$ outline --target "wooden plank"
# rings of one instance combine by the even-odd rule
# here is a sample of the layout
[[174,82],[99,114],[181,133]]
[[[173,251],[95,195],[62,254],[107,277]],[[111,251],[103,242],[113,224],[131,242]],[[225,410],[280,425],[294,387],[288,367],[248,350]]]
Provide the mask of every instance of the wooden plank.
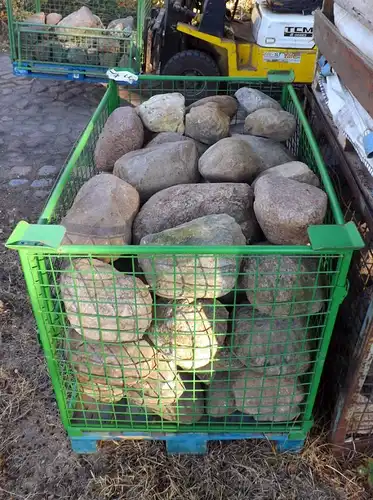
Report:
[[341,78],[343,82],[350,90],[369,114],[373,117],[373,63],[356,47],[341,35],[337,28],[333,25],[321,11],[317,10],[315,13],[315,24],[314,31],[315,41],[322,55],[324,56]]
[[372,0],[334,0],[336,4],[337,4],[343,8],[359,20],[360,22],[373,31],[373,4]]
[[322,10],[325,15],[332,21],[334,20],[334,12],[333,14],[334,6],[334,0],[324,0]]

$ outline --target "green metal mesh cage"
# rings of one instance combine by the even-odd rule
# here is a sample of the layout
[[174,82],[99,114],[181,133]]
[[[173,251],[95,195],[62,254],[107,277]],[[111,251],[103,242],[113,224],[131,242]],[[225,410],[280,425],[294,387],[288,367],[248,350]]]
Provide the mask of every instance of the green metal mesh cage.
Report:
[[[7,244],[19,251],[33,307],[63,422],[71,437],[87,431],[138,432],[277,432],[306,434],[312,424],[312,411],[337,311],[346,291],[346,278],[353,250],[361,245],[354,225],[345,225],[336,196],[293,86],[226,79],[162,79],[142,77],[137,87],[118,87],[112,83],[64,168],[37,225],[19,224]],[[95,144],[108,116],[120,103],[136,105],[156,93],[181,90],[190,102],[195,95],[232,94],[241,86],[250,84],[282,102],[282,106],[297,117],[297,132],[287,146],[293,154],[313,168],[329,198],[329,210],[326,225],[312,228],[308,246],[273,246],[266,244],[242,246],[196,247],[190,246],[122,246],[62,245],[63,229],[59,224],[83,183],[96,174],[93,157]]]
[[[21,9],[11,0],[7,0],[7,6],[11,56],[18,70],[28,70],[63,75],[72,71],[83,72],[86,77],[95,77],[103,75],[108,68],[118,66],[140,71],[143,60],[144,45],[151,13],[151,0],[126,1],[114,0],[101,1],[93,0],[83,2],[79,0],[37,0],[24,2]],[[41,24],[36,14],[41,12],[47,15],[53,13],[60,14],[63,18],[83,7],[88,7],[97,18],[94,27],[69,27],[48,24],[48,18]],[[133,27],[120,30],[114,26],[109,26],[111,21],[133,16]]]

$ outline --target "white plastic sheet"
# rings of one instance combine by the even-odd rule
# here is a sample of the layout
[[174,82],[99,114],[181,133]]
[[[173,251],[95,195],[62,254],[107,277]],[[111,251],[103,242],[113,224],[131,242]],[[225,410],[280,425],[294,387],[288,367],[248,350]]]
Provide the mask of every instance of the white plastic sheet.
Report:
[[353,145],[362,162],[366,165],[371,175],[373,176],[373,160],[368,160],[363,142],[364,136],[369,131],[373,131],[373,119],[360,104],[348,89],[342,83],[337,75],[334,73],[330,76],[325,78],[320,78],[320,85],[334,121],[339,130],[344,134]]

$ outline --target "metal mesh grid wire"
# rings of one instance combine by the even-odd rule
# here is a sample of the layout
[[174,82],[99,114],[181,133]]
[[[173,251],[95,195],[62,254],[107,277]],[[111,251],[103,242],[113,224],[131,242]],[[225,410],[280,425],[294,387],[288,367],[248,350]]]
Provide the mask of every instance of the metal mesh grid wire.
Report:
[[[12,53],[12,58],[20,64],[42,64],[57,65],[56,70],[61,70],[61,65],[79,69],[83,68],[90,74],[116,66],[127,67],[139,71],[143,55],[143,43],[148,22],[150,18],[151,0],[141,0],[132,3],[113,0],[105,2],[93,1],[84,2],[78,1],[64,2],[59,0],[39,2],[29,2],[26,10],[21,13],[14,13],[12,9],[11,0],[7,2]],[[66,28],[57,26],[39,25],[32,24],[24,21],[28,15],[41,10],[46,13],[56,12],[65,16],[84,5],[89,7],[95,15],[98,15],[106,28],[111,21],[130,15],[134,17],[135,25],[131,33],[110,30],[103,28]]]
[[[308,431],[312,421],[312,410],[339,300],[341,280],[348,266],[343,252],[315,252],[309,247],[210,247],[195,249],[184,247],[178,249],[133,247],[64,247],[56,253],[35,247],[20,254],[64,425],[72,432],[76,429],[166,430],[243,431],[277,432]],[[96,173],[92,159],[95,142],[108,116],[119,104],[116,85],[110,84],[109,89],[65,167],[39,220],[40,224],[57,223],[66,212],[82,184]],[[139,88],[121,90],[126,105],[140,102],[155,93],[184,89],[191,101],[193,87],[197,98],[202,89],[205,94],[232,93],[247,82],[208,79],[193,86],[193,81],[144,79]],[[295,98],[288,88],[251,81],[250,85],[264,90],[297,116],[297,132],[288,145],[289,149],[318,173],[318,164],[301,120]],[[160,297],[159,266],[166,278],[174,283],[170,304],[164,304]],[[186,302],[177,300],[179,287],[186,284],[193,290]],[[333,222],[339,211],[332,202],[328,221]],[[232,283],[223,294],[221,284],[226,281]],[[322,182],[329,183],[328,177],[322,176]],[[118,332],[124,332],[124,338],[118,338]],[[208,381],[214,373],[217,380]]]
[[[217,289],[219,280],[238,280],[238,284],[230,294],[218,299],[198,299],[202,295],[198,272],[204,257],[185,255],[163,255],[162,259],[178,260],[170,271],[175,282],[192,279],[195,296],[186,301],[175,300],[165,301],[152,293],[153,310],[148,309],[142,291],[143,283],[153,281],[138,265],[136,256],[110,257],[110,265],[98,261],[93,254],[83,259],[78,255],[62,256],[57,266],[55,255],[39,260],[40,269],[34,269],[35,277],[42,284],[38,307],[46,328],[50,333],[50,340],[56,363],[69,425],[115,429],[122,427],[152,430],[187,430],[222,431],[228,429],[243,430],[249,428],[286,431],[297,427],[307,419],[306,413],[314,387],[312,382],[322,355],[321,346],[335,287],[339,256],[300,256],[289,257],[294,263],[293,282],[284,256],[213,256],[214,264],[209,274],[204,268],[204,279],[210,287]],[[159,257],[154,255],[141,257],[148,261],[156,274]],[[233,266],[229,272],[220,271],[222,259],[231,261]],[[182,264],[193,260],[192,271],[181,271]],[[278,316],[279,299],[285,297],[280,306],[289,313],[285,316]],[[269,261],[273,270],[263,273],[263,264]],[[249,270],[243,271],[242,261],[250,262]],[[113,342],[122,339],[133,338],[132,342]]]
[[348,274],[349,292],[340,309],[336,324],[336,333],[333,337],[330,349],[330,362],[326,363],[327,369],[325,375],[325,398],[333,402],[334,410],[332,438],[337,444],[341,444],[350,437],[373,437],[373,358],[371,350],[372,334],[370,325],[373,291],[373,215],[364,200],[362,194],[356,195],[341,168],[336,152],[323,130],[320,109],[306,105],[307,117],[314,132],[324,157],[346,220],[354,222],[366,245],[361,251],[355,251]]

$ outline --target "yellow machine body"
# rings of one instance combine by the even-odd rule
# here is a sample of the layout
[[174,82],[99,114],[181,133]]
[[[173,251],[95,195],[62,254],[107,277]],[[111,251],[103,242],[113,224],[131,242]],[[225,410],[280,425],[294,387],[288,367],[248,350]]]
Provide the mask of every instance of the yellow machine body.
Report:
[[294,82],[303,83],[309,83],[313,82],[317,53],[316,45],[313,49],[290,49],[262,47],[253,42],[236,42],[227,38],[220,38],[201,32],[195,27],[189,24],[179,23],[177,26],[177,30],[185,35],[198,39],[211,47],[215,53],[219,55],[219,66],[225,68],[226,76],[233,77],[256,78],[267,78],[268,72],[279,71],[288,71],[292,70],[295,76]]

